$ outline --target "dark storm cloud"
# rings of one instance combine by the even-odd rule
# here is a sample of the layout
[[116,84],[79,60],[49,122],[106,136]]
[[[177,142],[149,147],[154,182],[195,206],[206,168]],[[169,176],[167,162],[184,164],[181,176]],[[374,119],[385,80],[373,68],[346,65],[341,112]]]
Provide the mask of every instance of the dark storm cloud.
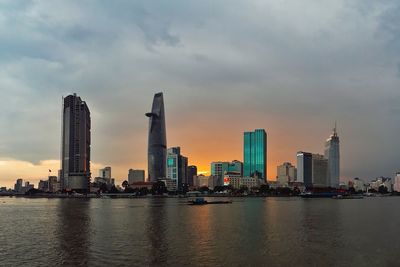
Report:
[[[292,158],[297,149],[322,150],[323,139],[327,137],[334,120],[338,120],[342,142],[343,174],[348,177],[354,176],[369,177],[379,175],[389,175],[397,170],[400,147],[397,137],[400,121],[397,105],[399,97],[399,29],[400,5],[393,1],[329,1],[162,1],[47,1],[2,1],[0,15],[0,88],[4,101],[0,108],[0,156],[35,162],[45,159],[57,159],[59,154],[61,96],[75,92],[87,101],[93,115],[93,159],[98,162],[124,167],[145,161],[147,121],[143,114],[150,109],[152,95],[161,89],[165,92],[168,128],[173,144],[179,143],[180,132],[189,133],[231,130],[238,133],[247,127],[267,127],[272,137],[276,135],[288,136],[277,147],[288,145],[288,158]],[[376,152],[386,155],[377,158]]]

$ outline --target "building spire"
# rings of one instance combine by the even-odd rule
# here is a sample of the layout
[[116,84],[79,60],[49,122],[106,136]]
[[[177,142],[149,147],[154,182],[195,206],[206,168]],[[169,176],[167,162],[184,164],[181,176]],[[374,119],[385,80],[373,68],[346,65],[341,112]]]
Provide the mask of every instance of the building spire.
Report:
[[337,134],[337,122],[335,119],[335,122],[333,132],[333,136],[335,136],[336,138]]

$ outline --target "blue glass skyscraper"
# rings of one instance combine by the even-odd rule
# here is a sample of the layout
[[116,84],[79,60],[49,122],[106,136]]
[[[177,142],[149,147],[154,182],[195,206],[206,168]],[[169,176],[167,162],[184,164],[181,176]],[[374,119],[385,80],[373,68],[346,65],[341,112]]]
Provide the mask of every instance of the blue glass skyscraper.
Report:
[[257,129],[252,132],[244,132],[244,166],[243,175],[246,177],[253,177],[257,176],[266,180],[267,180],[267,135],[265,129]]

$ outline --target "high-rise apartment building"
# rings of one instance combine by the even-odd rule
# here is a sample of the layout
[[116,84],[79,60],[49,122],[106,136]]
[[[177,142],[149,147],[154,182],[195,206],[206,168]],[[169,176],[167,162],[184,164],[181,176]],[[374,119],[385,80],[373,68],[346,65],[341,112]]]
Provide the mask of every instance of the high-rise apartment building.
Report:
[[334,127],[332,135],[327,140],[325,144],[325,158],[328,159],[328,172],[329,186],[336,188],[340,187],[339,186],[340,180],[340,142],[339,137],[337,133],[336,126],[336,122]]
[[80,192],[89,192],[91,174],[90,169],[90,157],[91,135],[91,121],[89,109],[87,105],[80,97],[75,94],[65,97],[63,100],[62,143],[61,163],[62,167],[61,176],[61,182],[63,190],[68,190]]
[[246,177],[256,177],[261,178],[267,180],[267,135],[265,129],[257,129],[252,132],[244,132],[244,168],[243,175]]
[[151,112],[145,114],[149,119],[149,124],[148,147],[148,171],[149,181],[154,182],[161,178],[166,178],[166,164],[167,146],[166,135],[165,116],[163,96],[163,93],[157,93],[154,97]]

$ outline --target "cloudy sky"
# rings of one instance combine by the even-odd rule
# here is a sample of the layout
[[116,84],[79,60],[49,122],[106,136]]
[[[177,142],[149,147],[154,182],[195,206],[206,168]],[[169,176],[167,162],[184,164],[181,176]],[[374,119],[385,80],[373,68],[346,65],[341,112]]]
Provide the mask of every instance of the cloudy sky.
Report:
[[296,151],[301,150],[323,153],[324,143],[337,119],[341,143],[342,178],[360,177],[368,179],[383,175],[391,176],[400,169],[400,1],[340,0],[299,0],[293,1],[237,0],[93,1],[31,1],[5,0],[0,2],[0,88],[2,103],[0,109],[0,186],[11,186],[18,177],[36,182],[48,174],[48,169],[59,170],[61,97],[75,92],[87,102],[92,113],[92,171],[95,177],[100,167],[110,165],[118,182],[125,178],[129,168],[147,168],[146,146],[148,121],[144,114],[150,110],[153,94],[163,90],[166,106],[168,146],[181,146],[183,154],[189,157],[189,163],[198,165],[200,171],[208,171],[210,161],[242,159],[242,131],[264,127],[268,133],[269,178],[275,179],[276,165],[284,161],[295,162]]

